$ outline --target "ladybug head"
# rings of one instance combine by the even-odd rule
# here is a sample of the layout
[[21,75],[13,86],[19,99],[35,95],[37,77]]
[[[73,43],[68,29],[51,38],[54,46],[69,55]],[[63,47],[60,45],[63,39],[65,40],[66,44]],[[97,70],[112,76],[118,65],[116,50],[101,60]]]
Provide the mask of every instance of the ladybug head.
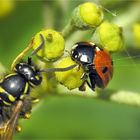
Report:
[[71,54],[72,59],[78,63],[82,65],[91,64],[93,63],[93,59],[95,54],[95,45],[92,44],[87,42],[79,42],[77,43],[72,47]]

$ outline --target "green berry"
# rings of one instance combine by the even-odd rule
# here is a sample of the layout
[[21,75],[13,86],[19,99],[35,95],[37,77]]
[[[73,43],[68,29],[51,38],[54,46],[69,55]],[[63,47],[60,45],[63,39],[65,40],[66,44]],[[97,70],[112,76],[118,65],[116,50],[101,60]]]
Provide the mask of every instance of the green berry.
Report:
[[[82,76],[84,72],[82,68],[76,67],[72,69],[64,72],[56,72],[55,74],[57,81],[58,81],[63,85],[69,89],[71,90],[76,88],[80,87],[83,82],[81,79]],[[72,57],[66,57],[62,59],[56,64],[57,69],[58,68],[62,68],[70,66],[76,63],[70,58]]]
[[102,22],[104,15],[102,10],[101,7],[95,4],[90,2],[85,2],[87,3],[84,3],[78,6],[74,11],[72,17],[72,23],[76,28],[84,30],[86,29],[90,29],[96,27]]
[[115,52],[121,50],[124,44],[124,42],[122,34],[122,28],[121,28],[118,26],[114,24],[107,21],[106,21],[102,23],[98,28],[96,32],[96,36],[98,37],[99,43],[103,48],[110,52]]
[[41,34],[42,34],[45,40],[45,44],[43,48],[39,51],[38,50],[37,54],[40,58],[45,60],[48,61],[52,61],[56,60],[62,56],[64,52],[65,44],[65,43],[64,39],[60,33],[56,31],[51,29],[49,29],[41,31],[35,35],[33,42],[33,49],[36,49],[41,43],[40,33]]

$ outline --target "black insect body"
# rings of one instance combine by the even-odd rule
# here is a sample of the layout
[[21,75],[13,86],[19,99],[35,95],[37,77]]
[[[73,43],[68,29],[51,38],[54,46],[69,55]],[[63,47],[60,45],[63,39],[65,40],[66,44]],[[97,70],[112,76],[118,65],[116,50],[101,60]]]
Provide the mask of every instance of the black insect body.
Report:
[[8,106],[14,103],[16,100],[23,99],[25,95],[29,94],[30,88],[38,85],[41,84],[42,78],[38,69],[34,65],[30,64],[30,58],[28,62],[29,63],[18,63],[15,68],[15,72],[6,76],[0,84],[0,104],[1,106],[5,105]]

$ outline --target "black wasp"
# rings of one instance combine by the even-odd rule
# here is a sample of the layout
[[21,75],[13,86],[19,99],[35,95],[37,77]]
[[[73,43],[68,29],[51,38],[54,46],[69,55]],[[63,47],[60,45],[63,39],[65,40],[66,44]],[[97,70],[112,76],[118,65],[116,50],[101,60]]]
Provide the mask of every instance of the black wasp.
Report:
[[[7,134],[11,137],[13,133],[15,128],[13,127],[17,125],[18,117],[18,116],[22,114],[22,113],[26,113],[26,111],[24,112],[22,111],[24,107],[25,97],[30,94],[30,89],[37,86],[41,84],[42,80],[42,76],[41,73],[43,72],[47,72],[64,71],[69,70],[75,67],[77,65],[73,65],[65,68],[49,68],[45,70],[42,70],[37,67],[32,61],[32,56],[38,52],[41,48],[45,46],[45,40],[42,34],[40,34],[41,42],[42,42],[38,48],[34,50],[28,58],[28,61],[26,62],[20,62],[15,65],[13,71],[13,73],[6,75],[2,80],[1,78],[0,87],[0,129],[3,129],[4,131],[4,133],[3,134]],[[4,122],[5,117],[3,117],[4,112],[6,107],[6,115],[8,115],[8,122],[6,119],[6,125],[3,125],[3,120]],[[13,104],[14,110],[12,108],[12,113],[8,114],[7,111],[8,110],[10,109],[11,112],[11,108],[10,108]],[[1,138],[1,130],[0,131],[0,138],[4,139],[5,137],[4,135]],[[25,114],[23,114],[21,117],[23,116],[23,118]]]
[[77,65],[73,65],[66,68],[51,68],[44,70],[39,69],[32,61],[32,56],[38,52],[45,44],[45,42],[44,38],[42,34],[40,34],[41,42],[42,42],[40,46],[32,52],[32,53],[29,58],[28,56],[28,61],[26,62],[20,62],[16,64],[14,68],[14,72],[5,76],[5,78],[1,80],[0,87],[0,106],[6,105],[4,106],[9,106],[15,102],[15,101],[24,99],[24,97],[28,94],[29,94],[31,88],[37,86],[41,84],[42,80],[41,72],[50,72],[61,71],[65,71],[73,68]]

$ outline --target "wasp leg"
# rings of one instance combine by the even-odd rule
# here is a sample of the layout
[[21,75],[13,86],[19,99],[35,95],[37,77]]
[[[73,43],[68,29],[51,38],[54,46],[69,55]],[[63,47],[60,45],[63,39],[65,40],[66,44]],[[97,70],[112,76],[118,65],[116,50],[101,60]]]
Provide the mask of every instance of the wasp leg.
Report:
[[32,97],[28,96],[26,96],[23,102],[23,107],[20,113],[20,117],[25,119],[29,119],[31,117],[32,103]]
[[30,119],[31,117],[31,113],[25,113],[24,115],[25,119]]
[[33,98],[32,101],[33,104],[40,102],[40,99],[38,98]]
[[15,129],[16,129],[17,132],[21,132],[22,129],[20,125],[17,125]]
[[3,128],[4,121],[3,118],[3,111],[1,106],[0,109],[0,129]]

